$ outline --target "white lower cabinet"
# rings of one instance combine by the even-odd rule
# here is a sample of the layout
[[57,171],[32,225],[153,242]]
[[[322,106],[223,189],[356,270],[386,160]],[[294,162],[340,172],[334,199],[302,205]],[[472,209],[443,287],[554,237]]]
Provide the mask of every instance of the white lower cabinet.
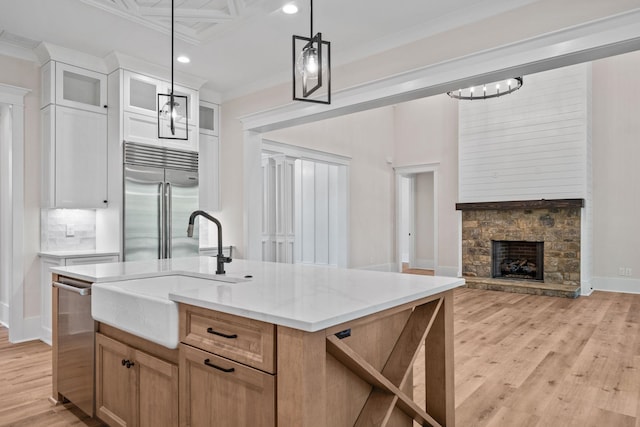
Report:
[[68,266],[74,265],[106,263],[119,261],[119,255],[100,255],[76,257],[65,257],[42,254],[40,256],[41,292],[41,339],[51,345],[52,339],[52,274],[50,270],[51,267]]
[[42,151],[43,155],[42,196],[43,207],[72,208],[98,208],[107,207],[107,115],[63,106],[50,105],[42,110]]

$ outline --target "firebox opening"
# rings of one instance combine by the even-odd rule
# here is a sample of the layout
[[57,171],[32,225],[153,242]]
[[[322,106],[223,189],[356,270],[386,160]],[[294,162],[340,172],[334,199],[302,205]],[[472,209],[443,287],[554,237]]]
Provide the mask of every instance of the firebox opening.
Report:
[[543,281],[544,242],[510,241],[496,241],[492,240],[492,278],[499,278],[521,280],[530,280]]

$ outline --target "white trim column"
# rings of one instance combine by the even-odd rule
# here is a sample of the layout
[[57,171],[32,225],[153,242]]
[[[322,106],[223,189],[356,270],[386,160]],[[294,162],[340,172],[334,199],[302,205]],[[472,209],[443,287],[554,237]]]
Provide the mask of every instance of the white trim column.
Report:
[[262,189],[262,166],[261,149],[262,139],[260,133],[252,131],[244,131],[243,145],[243,152],[244,180],[243,185],[244,219],[243,223],[244,227],[244,242],[245,254],[244,259],[262,261]]
[[7,170],[2,169],[2,179],[9,183],[10,193],[0,193],[1,225],[3,237],[10,239],[10,251],[2,253],[0,259],[0,269],[6,273],[1,276],[10,278],[10,283],[5,283],[9,289],[9,340],[13,343],[39,337],[25,336],[24,319],[24,208],[24,97],[31,90],[9,85],[0,84],[0,103],[9,104],[12,110],[12,121],[11,144],[3,144],[0,150],[0,157],[10,157],[11,163],[11,168]]

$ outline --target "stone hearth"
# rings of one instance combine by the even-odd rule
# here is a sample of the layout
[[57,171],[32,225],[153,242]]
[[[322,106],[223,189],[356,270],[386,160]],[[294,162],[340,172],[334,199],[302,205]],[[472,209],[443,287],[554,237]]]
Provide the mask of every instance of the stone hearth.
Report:
[[[468,287],[523,293],[576,298],[580,292],[581,209],[583,205],[583,199],[565,199],[512,202],[460,203],[455,207],[462,212],[462,272]],[[506,278],[492,278],[492,241],[507,241],[544,242],[544,271],[543,280],[522,280]]]

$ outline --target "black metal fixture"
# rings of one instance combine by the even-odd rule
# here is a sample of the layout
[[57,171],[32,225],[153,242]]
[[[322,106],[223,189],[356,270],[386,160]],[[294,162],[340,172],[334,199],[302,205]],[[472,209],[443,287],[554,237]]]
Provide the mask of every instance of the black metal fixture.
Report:
[[292,44],[293,98],[295,100],[327,104],[331,104],[330,42],[322,39],[322,34],[319,32],[313,36],[313,0],[310,0],[310,37],[292,35]]
[[494,98],[509,94],[521,88],[523,84],[523,77],[516,77],[514,78],[510,78],[488,84],[483,84],[469,87],[465,89],[460,89],[456,91],[446,92],[450,97],[463,100],[478,100]]
[[171,88],[169,94],[158,94],[158,138],[163,139],[167,139],[188,140],[188,100],[187,96],[179,95],[175,95],[174,90],[174,0],[171,0]]
[[217,227],[217,238],[218,244],[217,265],[216,274],[225,274],[224,265],[226,263],[230,263],[232,259],[223,255],[222,238],[222,229],[221,224],[218,220],[207,213],[201,210],[197,210],[192,213],[189,218],[188,224],[187,235],[189,237],[193,237],[193,234],[195,219],[198,216],[202,216],[212,222],[214,222]]

